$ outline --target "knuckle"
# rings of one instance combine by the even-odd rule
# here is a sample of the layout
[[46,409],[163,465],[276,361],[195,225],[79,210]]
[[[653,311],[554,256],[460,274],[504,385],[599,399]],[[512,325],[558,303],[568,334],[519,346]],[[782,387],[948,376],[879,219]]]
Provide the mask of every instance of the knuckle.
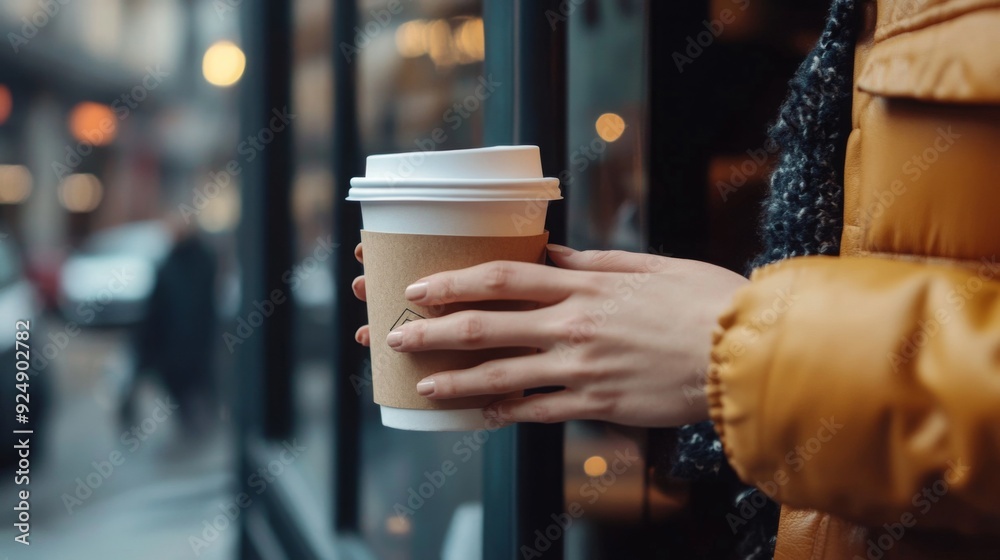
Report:
[[456,385],[454,377],[449,374],[435,376],[435,384],[434,391],[436,396],[454,396],[458,391],[458,387]]
[[407,327],[406,333],[403,339],[405,345],[411,347],[422,347],[425,343],[427,331],[427,320],[423,320],[421,321],[412,321]]
[[558,328],[558,338],[567,343],[572,347],[589,342],[593,338],[596,333],[596,327],[593,322],[585,313],[579,312],[572,312],[563,320]]
[[495,405],[493,411],[494,413],[492,417],[498,426],[503,426],[512,424],[520,420],[511,409],[510,405],[501,405]]
[[485,338],[485,326],[481,315],[471,313],[464,316],[459,323],[459,335],[462,342],[469,345],[475,345],[483,342]]
[[549,407],[540,403],[533,403],[530,409],[531,419],[536,422],[543,423],[550,423],[554,422],[552,413]]
[[432,281],[428,295],[428,300],[437,307],[458,300],[461,292],[455,279],[454,275],[446,275],[438,281]]
[[499,366],[494,365],[485,366],[484,377],[487,387],[494,393],[503,393],[508,391],[508,375],[506,370]]
[[486,287],[492,291],[501,291],[509,287],[513,275],[513,271],[509,263],[503,262],[494,262],[487,266],[484,282]]
[[617,408],[621,396],[618,391],[602,386],[589,386],[583,390],[582,395],[585,403],[583,407],[587,412],[588,416],[593,419],[603,419],[614,418]]
[[447,276],[441,280],[439,291],[439,296],[435,299],[442,303],[448,303],[457,301],[460,296],[460,291],[454,277],[452,276]]

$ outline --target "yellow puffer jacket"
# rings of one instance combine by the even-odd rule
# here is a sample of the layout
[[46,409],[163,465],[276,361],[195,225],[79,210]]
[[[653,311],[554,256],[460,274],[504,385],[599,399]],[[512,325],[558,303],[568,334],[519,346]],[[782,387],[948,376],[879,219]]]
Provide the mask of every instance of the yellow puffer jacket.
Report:
[[865,4],[865,26],[856,50],[853,131],[849,139],[845,172],[845,224],[840,257],[801,257],[759,269],[720,321],[715,337],[708,387],[711,413],[731,464],[744,481],[760,487],[782,505],[776,559],[1000,559],[1000,0],[882,0]]

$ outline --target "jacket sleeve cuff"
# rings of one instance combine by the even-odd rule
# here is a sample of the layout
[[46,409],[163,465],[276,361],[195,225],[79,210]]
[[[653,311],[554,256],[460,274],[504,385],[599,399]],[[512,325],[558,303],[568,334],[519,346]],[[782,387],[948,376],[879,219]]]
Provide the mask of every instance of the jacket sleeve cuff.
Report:
[[[766,455],[762,448],[763,442],[757,429],[767,424],[762,416],[766,413],[765,400],[769,368],[764,363],[744,363],[750,360],[756,362],[768,353],[746,351],[750,346],[761,343],[761,339],[774,334],[761,327],[769,318],[767,311],[780,294],[760,289],[759,283],[753,282],[738,291],[729,309],[721,316],[713,333],[713,344],[707,374],[706,395],[709,407],[709,416],[720,439],[723,453],[731,467],[743,481],[752,484],[773,461],[762,460]],[[757,280],[769,274],[779,264],[765,267],[755,272],[751,279]]]

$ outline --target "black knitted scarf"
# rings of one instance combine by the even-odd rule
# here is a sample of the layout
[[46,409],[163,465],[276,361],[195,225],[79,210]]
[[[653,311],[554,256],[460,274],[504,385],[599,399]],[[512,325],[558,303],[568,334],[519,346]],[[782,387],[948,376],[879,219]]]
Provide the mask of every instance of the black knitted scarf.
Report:
[[[750,265],[755,268],[788,258],[810,255],[838,255],[843,224],[843,175],[847,137],[851,130],[854,49],[860,24],[860,0],[834,0],[823,32],[817,44],[797,70],[790,82],[790,91],[769,134],[781,149],[777,165],[771,177],[769,194],[763,208],[762,231],[764,250]],[[759,489],[741,484],[727,463],[717,435],[711,422],[680,427],[672,471],[673,476],[692,479],[714,478],[721,484],[732,484],[733,491],[731,512],[738,516],[747,504],[759,505],[762,501]],[[779,507],[768,499],[764,508],[748,508],[757,513],[736,529],[738,546],[737,557],[755,560],[773,557]]]

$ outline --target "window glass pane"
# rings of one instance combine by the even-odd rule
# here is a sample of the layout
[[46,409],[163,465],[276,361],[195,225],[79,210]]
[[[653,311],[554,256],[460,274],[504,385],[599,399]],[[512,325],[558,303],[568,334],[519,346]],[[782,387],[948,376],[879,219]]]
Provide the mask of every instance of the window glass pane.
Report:
[[[217,516],[234,504],[238,467],[233,391],[234,352],[244,341],[236,336],[240,297],[236,245],[244,176],[227,170],[246,163],[238,149],[240,90],[215,87],[203,75],[202,58],[215,41],[226,41],[231,56],[224,69],[237,82],[244,67],[233,62],[241,41],[238,17],[220,18],[209,3],[174,0],[95,0],[84,2],[41,2],[15,0],[0,2],[0,30],[5,39],[18,35],[20,43],[4,60],[0,74],[0,292],[5,333],[0,351],[6,381],[0,389],[0,495],[7,504],[19,492],[30,492],[30,548],[16,544],[13,512],[8,508],[0,532],[0,558],[225,558],[237,555],[238,524]],[[30,380],[17,390],[28,405],[24,424],[14,424],[15,320],[29,320]],[[25,469],[31,476],[16,482],[13,429],[33,429]],[[202,539],[207,525],[212,536],[193,547],[191,539]]]
[[569,14],[567,140],[569,180],[569,237],[571,245],[582,248],[644,250],[646,184],[644,168],[645,138],[646,63],[644,33],[645,24],[644,3],[639,0],[590,0]]
[[[645,168],[646,138],[645,102],[647,98],[645,33],[646,19],[644,3],[638,0],[590,0],[569,14],[567,129],[569,212],[569,243],[578,249],[602,249],[647,250],[645,214],[647,185]],[[564,473],[566,512],[580,512],[568,529],[565,544],[566,559],[644,557],[648,528],[643,522],[646,515],[646,431],[624,428],[596,422],[570,422],[566,428]]]
[[[482,99],[474,94],[483,73],[484,46],[480,3],[476,1],[420,2],[404,3],[381,0],[360,2],[358,28],[359,110],[363,147],[366,154],[467,148],[482,145]],[[481,504],[482,440],[477,441],[466,433],[429,433],[392,430],[381,425],[378,405],[373,404],[370,386],[363,393],[361,489],[361,519],[363,536],[378,557],[391,560],[455,558],[465,560],[479,557],[481,546]],[[447,460],[455,466],[450,475],[441,472]]]
[[[733,0],[703,0],[678,7],[628,0],[590,0],[570,14],[568,111],[570,190],[570,242],[577,247],[662,253],[664,249],[647,241],[648,231],[668,231],[666,242],[691,255],[741,272],[757,247],[757,224],[760,204],[776,151],[766,149],[765,133],[785,92],[789,76],[815,41],[825,6],[776,0],[746,3]],[[644,557],[707,557],[714,547],[732,548],[732,534],[724,516],[738,513],[717,483],[693,484],[670,477],[670,459],[674,436],[669,430],[636,430],[593,422],[574,422],[567,424],[565,458],[566,510],[583,512],[567,532],[566,557],[571,560]],[[709,25],[723,17],[730,20],[707,47],[703,42],[692,59],[686,49]],[[651,185],[647,168],[651,165],[668,176]],[[649,139],[670,139],[657,145],[672,148],[651,153]],[[649,208],[650,193],[665,206]],[[685,219],[661,229],[668,217]],[[651,107],[656,109],[656,123],[650,123]],[[662,97],[649,99],[650,89]]]
[[292,79],[292,112],[295,116],[295,174],[293,179],[291,208],[295,234],[296,255],[287,282],[295,308],[295,365],[292,377],[292,398],[294,414],[294,436],[307,450],[296,465],[313,491],[304,507],[319,509],[327,527],[331,516],[332,492],[332,419],[331,400],[333,369],[331,346],[334,311],[334,285],[332,275],[332,173],[330,162],[333,94],[329,31],[331,18],[330,3],[323,0],[295,0],[293,8],[294,43]]

